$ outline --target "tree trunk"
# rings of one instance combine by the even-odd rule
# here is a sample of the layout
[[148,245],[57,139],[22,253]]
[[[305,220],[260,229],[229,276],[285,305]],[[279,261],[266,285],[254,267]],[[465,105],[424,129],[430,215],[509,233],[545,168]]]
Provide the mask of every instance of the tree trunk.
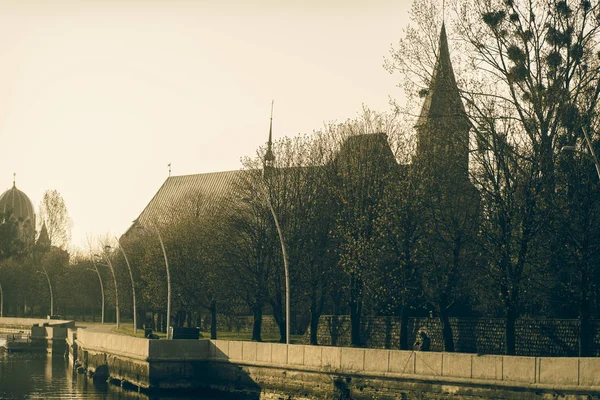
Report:
[[211,303],[210,307],[211,317],[211,339],[216,341],[217,337],[217,304],[216,300],[212,300]]
[[361,288],[362,290],[361,280],[352,273],[350,285],[350,300],[349,304],[351,324],[351,345],[359,348],[362,344],[361,339],[361,325],[362,303],[360,296]]
[[361,328],[361,323],[360,319],[361,315],[361,309],[359,301],[354,301],[350,303],[351,334],[351,345],[356,347],[360,347],[362,345],[360,332]]
[[317,310],[316,298],[313,296],[311,296],[310,317],[310,345],[318,345],[318,326],[319,322],[320,314]]
[[399,342],[400,350],[409,350],[408,337],[408,323],[409,311],[407,306],[402,306],[400,314],[400,335]]
[[579,344],[578,353],[579,357],[589,357],[589,347],[590,315],[589,298],[586,290],[583,291],[580,306],[579,329]]
[[196,324],[195,326],[200,328],[202,329],[204,328],[202,322],[202,316],[201,312],[197,312],[196,315]]
[[253,341],[262,342],[261,334],[262,316],[262,305],[257,303],[252,306],[253,316],[253,329],[252,336],[251,340]]
[[454,352],[454,346],[452,329],[449,322],[448,312],[445,306],[440,308],[440,315],[439,317],[442,324],[442,332],[444,343],[444,352]]
[[507,309],[505,327],[505,342],[506,346],[505,353],[507,355],[515,355],[515,345],[516,341],[515,328],[515,324],[517,316],[516,308],[513,306],[509,306]]

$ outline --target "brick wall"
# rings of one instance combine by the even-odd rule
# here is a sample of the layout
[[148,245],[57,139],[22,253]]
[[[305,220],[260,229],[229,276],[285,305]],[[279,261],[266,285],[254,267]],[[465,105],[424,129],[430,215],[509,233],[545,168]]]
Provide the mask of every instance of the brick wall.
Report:
[[[516,354],[526,356],[578,356],[578,346],[579,324],[578,320],[551,319],[519,319],[516,323]],[[488,354],[504,354],[504,319],[451,318],[450,322],[452,327],[456,352]],[[364,319],[362,337],[368,347],[398,349],[400,328],[399,317],[376,317]],[[322,316],[319,325],[318,344],[327,345],[350,346],[350,318],[346,316]],[[443,351],[443,344],[441,324],[438,319],[422,318],[411,318],[408,323],[409,345],[413,344],[418,330],[423,327],[427,329],[430,335],[432,351]],[[593,320],[591,325],[592,331],[590,350],[595,356],[600,356],[600,320]],[[303,343],[309,343],[309,331],[303,336]]]

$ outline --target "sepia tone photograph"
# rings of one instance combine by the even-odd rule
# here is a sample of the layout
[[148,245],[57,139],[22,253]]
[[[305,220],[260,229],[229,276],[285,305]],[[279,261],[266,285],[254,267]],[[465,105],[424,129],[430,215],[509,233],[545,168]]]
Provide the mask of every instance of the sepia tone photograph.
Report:
[[0,329],[0,399],[237,399],[242,400],[391,399],[600,399],[600,69],[600,1],[589,0],[0,0]]

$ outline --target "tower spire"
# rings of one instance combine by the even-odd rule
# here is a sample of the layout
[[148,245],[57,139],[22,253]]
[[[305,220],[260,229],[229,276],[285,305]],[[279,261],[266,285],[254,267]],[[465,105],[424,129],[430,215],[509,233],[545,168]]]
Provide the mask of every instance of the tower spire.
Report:
[[443,0],[442,17],[442,25],[446,24],[445,23],[445,0]]
[[272,100],[271,109],[270,123],[269,134],[267,145],[267,149],[264,158],[264,166],[266,167],[270,167],[272,166],[275,159],[272,149],[272,128],[273,114],[273,110],[274,100]]
[[454,165],[456,170],[463,176],[467,176],[468,167],[469,132],[470,126],[456,81],[450,57],[448,42],[445,25],[442,23],[440,34],[438,53],[425,99],[416,124],[418,138],[417,153],[423,159],[434,160],[443,170],[448,165]]
[[16,173],[13,173],[13,187],[16,187]]

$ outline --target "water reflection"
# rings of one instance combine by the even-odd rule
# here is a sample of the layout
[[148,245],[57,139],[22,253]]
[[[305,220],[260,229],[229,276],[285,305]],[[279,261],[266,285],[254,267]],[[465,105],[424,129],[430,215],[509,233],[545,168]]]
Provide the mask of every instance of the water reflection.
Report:
[[[214,396],[182,395],[173,396],[157,395],[148,395],[129,390],[104,382],[93,382],[84,375],[78,374],[68,365],[68,361],[62,355],[39,353],[12,353],[0,352],[0,399],[107,399],[134,399],[138,400],[171,399],[197,399],[212,400],[224,398],[223,395]],[[244,396],[235,398],[242,399],[247,398]]]

